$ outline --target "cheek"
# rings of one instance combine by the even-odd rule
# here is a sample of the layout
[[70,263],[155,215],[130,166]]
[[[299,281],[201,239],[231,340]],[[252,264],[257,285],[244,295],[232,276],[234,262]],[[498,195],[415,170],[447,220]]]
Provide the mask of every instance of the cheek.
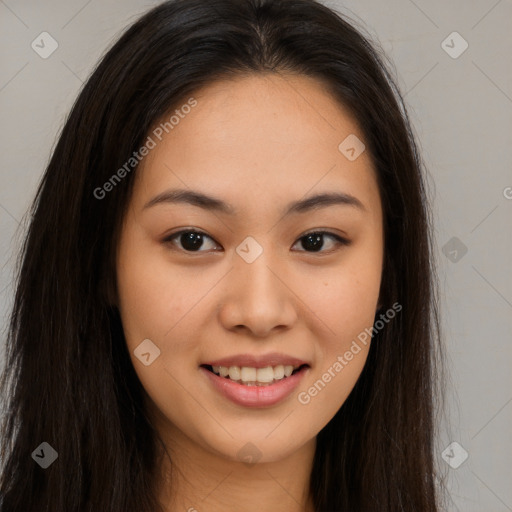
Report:
[[[195,293],[190,292],[190,282],[169,270],[169,265],[164,262],[161,256],[155,257],[156,250],[141,250],[141,244],[136,244],[129,247],[121,245],[117,276],[118,283],[119,307],[128,350],[136,373],[143,387],[150,398],[150,403],[156,404],[156,411],[165,411],[166,417],[173,417],[173,410],[182,410],[186,403],[187,395],[183,393],[183,388],[179,383],[187,381],[193,368],[194,350],[184,333],[190,336],[194,331],[194,327],[189,322],[187,312],[191,310],[196,295],[201,295],[200,290]],[[137,356],[138,348],[146,338],[159,350],[158,356],[147,367]],[[149,351],[155,350],[153,345],[149,345]],[[171,409],[168,404],[174,404]]]
[[315,369],[314,374],[297,392],[297,409],[301,414],[305,422],[311,422],[311,418],[314,418],[314,429],[317,433],[330,421],[342,406],[353,389],[362,371],[368,355],[369,345],[359,344],[358,354],[352,355],[350,362],[344,358],[345,351],[341,350],[334,353]]
[[186,314],[189,298],[194,295],[186,284],[186,280],[170,271],[162,257],[153,256],[159,251],[126,250],[126,257],[120,256],[117,274],[121,317],[127,332],[127,338],[137,339],[141,338],[160,339],[173,328],[174,324]]
[[315,425],[320,429],[330,421],[346,400],[360,376],[366,362],[371,342],[371,329],[373,324],[380,283],[380,272],[369,271],[363,276],[357,272],[340,273],[336,278],[322,282],[321,291],[313,299],[317,303],[310,305],[329,329],[321,331],[326,335],[317,336],[316,351],[316,364],[309,376],[301,386],[297,393],[298,410],[303,412],[305,420],[315,416]]
[[302,385],[297,397],[298,402],[304,410],[318,417],[319,424],[326,424],[343,404],[355,385],[365,365],[370,346],[372,329],[379,296],[381,276],[381,260],[378,246],[371,249],[354,252],[336,270],[330,269],[323,278],[320,286],[312,287],[310,282],[309,307],[329,329],[321,329],[324,334],[317,336],[316,355],[317,364],[307,381]]
[[338,266],[331,268],[321,275],[320,285],[312,283],[307,279],[299,280],[304,288],[300,295],[308,298],[308,306],[328,328],[325,332],[328,333],[328,338],[332,341],[327,348],[334,349],[332,343],[338,350],[365,329],[373,324],[379,294],[381,279],[381,260],[375,256],[379,254],[376,249],[373,253],[359,254],[354,253]]

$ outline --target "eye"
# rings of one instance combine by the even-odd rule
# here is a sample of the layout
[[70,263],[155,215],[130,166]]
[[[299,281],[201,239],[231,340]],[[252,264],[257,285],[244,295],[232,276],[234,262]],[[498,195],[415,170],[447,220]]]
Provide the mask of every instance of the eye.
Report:
[[[333,233],[326,231],[314,231],[306,234],[299,238],[299,241],[303,240],[301,245],[304,249],[309,248],[306,252],[320,252],[329,253],[334,252],[337,246],[344,245],[350,245],[351,241]],[[334,249],[323,251],[324,247],[323,239],[326,237],[334,241]]]
[[184,250],[187,252],[205,252],[203,251],[197,251],[203,244],[204,239],[209,239],[213,241],[213,239],[204,233],[193,229],[186,229],[173,234],[163,240],[163,242],[175,245],[176,238],[182,246],[177,249]]
[[[299,238],[295,245],[301,241],[302,248],[307,252],[325,252],[329,253],[334,251],[336,246],[345,245],[350,245],[350,241],[336,234],[326,231],[314,231],[306,234]],[[215,242],[212,238],[205,233],[194,229],[186,229],[175,233],[165,238],[162,243],[176,245],[178,241],[181,246],[177,249],[187,252],[206,252],[198,250],[203,246],[205,239]],[[324,251],[324,238],[329,238],[334,241],[334,249]]]

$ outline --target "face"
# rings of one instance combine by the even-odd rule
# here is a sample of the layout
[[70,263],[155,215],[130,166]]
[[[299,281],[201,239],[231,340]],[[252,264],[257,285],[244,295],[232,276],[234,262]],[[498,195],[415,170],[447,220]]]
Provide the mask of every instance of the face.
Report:
[[[370,155],[359,144],[365,140],[355,119],[327,93],[320,83],[306,76],[258,75],[213,83],[193,95],[194,107],[180,109],[171,127],[150,132],[154,144],[138,169],[133,194],[125,219],[117,252],[118,305],[133,366],[147,394],[149,408],[162,434],[172,440],[181,436],[210,454],[234,461],[249,458],[263,462],[277,461],[309,444],[338,411],[353,388],[365,364],[370,344],[359,335],[372,327],[378,302],[383,258],[383,236],[381,202]],[[177,189],[213,197],[203,201],[191,195],[172,196]],[[308,200],[322,194],[339,194],[335,199]],[[302,368],[286,378],[287,366]]]

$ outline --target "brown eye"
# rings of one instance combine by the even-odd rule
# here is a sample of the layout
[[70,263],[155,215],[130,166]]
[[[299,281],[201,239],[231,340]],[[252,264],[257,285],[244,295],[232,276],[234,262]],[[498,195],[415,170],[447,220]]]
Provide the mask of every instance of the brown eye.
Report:
[[188,229],[190,230],[183,230],[173,234],[170,236],[164,239],[164,243],[175,245],[177,241],[181,246],[177,249],[189,252],[206,252],[199,250],[203,247],[205,239],[213,240],[211,237],[202,232],[195,230]]
[[[332,252],[341,245],[350,245],[350,241],[336,234],[325,231],[315,231],[306,234],[299,238],[296,244],[301,242],[301,246],[304,252],[319,253],[328,253]],[[203,232],[192,229],[187,229],[175,233],[167,237],[162,241],[166,244],[171,245],[178,250],[191,253],[209,252],[206,250],[202,250],[207,239],[215,243],[213,248],[219,247],[214,240],[210,236]],[[334,240],[330,249],[325,250],[325,238]]]
[[335,241],[334,247],[341,245],[349,245],[350,241],[333,233],[325,231],[315,231],[302,236],[299,240],[303,249],[307,252],[332,252],[334,249],[323,251],[324,247],[324,238],[334,239]]

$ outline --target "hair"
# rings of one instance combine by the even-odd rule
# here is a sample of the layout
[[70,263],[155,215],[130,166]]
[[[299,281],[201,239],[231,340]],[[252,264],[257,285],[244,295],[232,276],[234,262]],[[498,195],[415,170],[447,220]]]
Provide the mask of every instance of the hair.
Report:
[[[424,167],[403,99],[380,49],[337,12],[313,0],[173,0],[158,5],[132,24],[104,55],[81,90],[62,129],[30,210],[30,220],[16,267],[16,288],[6,341],[6,363],[0,384],[6,402],[2,427],[0,512],[111,511],[160,511],[155,491],[158,446],[163,443],[145,413],[143,388],[132,366],[116,302],[115,256],[124,215],[131,197],[136,169],[119,182],[104,200],[94,194],[143,144],[152,126],[183,100],[213,81],[265,73],[305,75],[318,80],[342,106],[348,107],[359,124],[375,169],[382,202],[385,246],[380,300],[383,310],[398,302],[403,311],[373,336],[367,360],[354,389],[329,423],[319,432],[309,487],[317,510],[401,512],[438,512],[442,493],[434,462],[435,408],[440,395],[441,351],[436,272],[433,262],[430,206],[422,174]],[[56,463],[43,470],[30,456],[43,441],[48,443],[59,453]]]

